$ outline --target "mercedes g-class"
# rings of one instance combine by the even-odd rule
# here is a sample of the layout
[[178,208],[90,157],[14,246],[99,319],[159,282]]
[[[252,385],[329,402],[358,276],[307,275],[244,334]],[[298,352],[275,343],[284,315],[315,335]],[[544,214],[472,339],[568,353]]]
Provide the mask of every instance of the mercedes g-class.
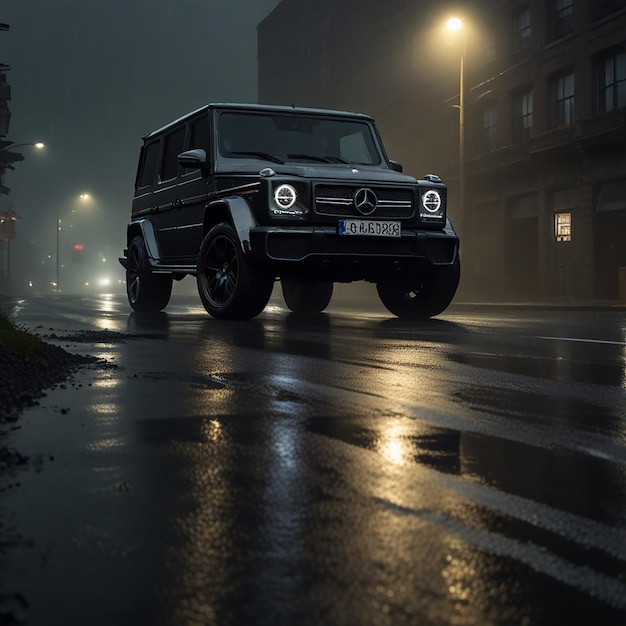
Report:
[[209,104],[145,136],[141,148],[124,257],[119,259],[126,270],[127,295],[131,307],[137,311],[161,311],[169,302],[173,282],[191,274],[196,277],[199,296],[208,313],[216,318],[243,319],[259,315],[268,303],[275,281],[279,278],[286,306],[297,314],[322,312],[330,302],[334,283],[364,280],[375,283],[381,301],[390,312],[403,318],[424,318],[441,314],[453,299],[460,279],[459,240],[447,216],[447,187],[432,173],[419,180],[402,173],[402,166],[388,158],[373,119],[363,114],[293,107],[234,104]]

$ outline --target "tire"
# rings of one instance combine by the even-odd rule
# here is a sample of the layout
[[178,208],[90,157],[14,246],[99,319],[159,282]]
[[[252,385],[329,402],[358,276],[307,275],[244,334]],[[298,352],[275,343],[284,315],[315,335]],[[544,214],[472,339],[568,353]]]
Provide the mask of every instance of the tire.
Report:
[[455,295],[460,279],[460,261],[458,257],[453,265],[432,267],[430,273],[424,276],[421,283],[416,287],[410,288],[397,282],[385,283],[381,282],[377,283],[377,289],[380,300],[387,309],[399,318],[408,319],[425,319],[438,315],[446,309]]
[[204,238],[198,256],[196,277],[199,295],[206,310],[211,316],[221,319],[250,319],[262,312],[270,298],[274,281],[273,276],[257,271],[248,264],[237,236],[229,223],[220,223],[213,227]]
[[141,236],[137,236],[132,239],[128,251],[126,275],[126,283],[127,295],[130,306],[136,311],[143,312],[158,312],[167,306],[171,295],[173,279],[171,275],[165,274],[156,274],[152,273],[144,240]]
[[302,314],[320,313],[327,307],[331,299],[333,290],[333,282],[327,282],[301,281],[289,279],[281,279],[283,295],[286,305],[292,312]]

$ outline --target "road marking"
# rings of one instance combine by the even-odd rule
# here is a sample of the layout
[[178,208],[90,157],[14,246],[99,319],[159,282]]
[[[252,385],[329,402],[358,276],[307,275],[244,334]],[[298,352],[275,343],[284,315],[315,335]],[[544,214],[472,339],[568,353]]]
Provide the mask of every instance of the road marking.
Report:
[[585,343],[595,343],[600,344],[613,345],[626,346],[626,342],[615,341],[601,340],[587,339],[577,338],[561,337],[557,337],[539,336],[538,338],[542,339],[558,341],[565,341]]

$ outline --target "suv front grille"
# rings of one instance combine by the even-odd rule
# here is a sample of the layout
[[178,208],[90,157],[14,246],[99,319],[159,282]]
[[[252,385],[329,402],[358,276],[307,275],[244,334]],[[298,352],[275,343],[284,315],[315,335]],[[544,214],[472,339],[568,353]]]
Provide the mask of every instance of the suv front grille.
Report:
[[[324,184],[315,186],[315,210],[318,215],[341,217],[364,217],[356,208],[353,199],[356,192],[365,185],[353,186]],[[416,195],[411,189],[376,186],[367,186],[377,195],[377,207],[367,218],[385,219],[413,218],[415,211],[414,203]]]

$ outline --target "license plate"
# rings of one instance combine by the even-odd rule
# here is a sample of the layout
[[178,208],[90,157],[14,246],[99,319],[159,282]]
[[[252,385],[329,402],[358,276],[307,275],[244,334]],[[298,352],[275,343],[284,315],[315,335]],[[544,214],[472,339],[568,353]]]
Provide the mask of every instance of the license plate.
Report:
[[393,237],[401,237],[401,223],[397,221],[365,220],[347,219],[339,220],[338,227],[338,231],[339,235],[370,236]]

